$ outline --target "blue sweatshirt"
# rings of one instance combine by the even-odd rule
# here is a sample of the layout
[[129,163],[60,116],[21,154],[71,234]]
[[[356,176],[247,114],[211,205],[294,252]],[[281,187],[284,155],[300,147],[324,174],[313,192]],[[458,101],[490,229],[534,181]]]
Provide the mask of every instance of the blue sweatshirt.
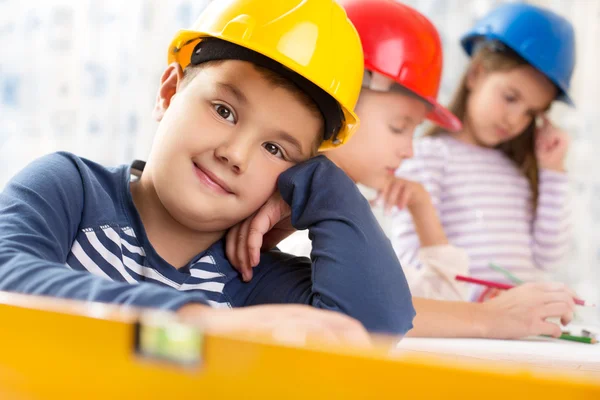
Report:
[[159,256],[149,242],[129,189],[132,177],[143,170],[144,162],[135,162],[130,166],[108,168],[67,153],[55,153],[35,161],[14,177],[0,195],[0,290],[133,306],[175,310],[191,302],[226,308],[275,303],[298,303],[341,312],[360,320],[370,331],[403,334],[410,329],[415,315],[407,282],[391,246],[372,214],[368,204],[345,173],[326,158],[321,156],[287,170],[278,179],[279,190],[292,209],[292,223],[298,229],[308,229],[313,243],[312,261],[273,250],[263,254],[251,282],[245,284],[225,256],[223,239],[197,255],[185,267],[177,269]]

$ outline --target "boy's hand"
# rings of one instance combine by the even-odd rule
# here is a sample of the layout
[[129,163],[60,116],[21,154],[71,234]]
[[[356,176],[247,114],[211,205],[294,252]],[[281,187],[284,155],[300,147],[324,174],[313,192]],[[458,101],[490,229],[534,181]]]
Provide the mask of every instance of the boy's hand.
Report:
[[485,321],[483,336],[489,338],[519,338],[540,335],[550,335],[556,337],[561,336],[561,327],[557,324],[545,320],[549,318],[560,318],[561,324],[566,325],[572,320],[575,307],[574,299],[575,295],[565,284],[554,282],[540,282],[536,283],[527,283],[502,293],[498,296],[481,304],[482,308],[481,318]]
[[395,206],[401,209],[408,208],[409,210],[420,203],[426,202],[430,201],[430,197],[427,191],[420,183],[396,177],[392,177],[388,181],[385,187],[380,193],[379,198],[383,200],[386,211],[388,211]]
[[542,115],[542,125],[536,128],[535,139],[535,153],[540,168],[561,172],[565,171],[564,163],[570,142],[567,134],[553,125],[546,115]]
[[226,309],[215,309],[199,304],[189,304],[184,306],[178,311],[178,315],[186,322],[198,324],[207,331],[213,333],[271,334],[274,339],[303,346],[308,339],[314,339],[322,341],[366,347],[370,345],[369,335],[360,322],[343,314],[331,311],[317,309],[302,305],[275,305],[255,306],[230,310]]
[[291,223],[291,209],[277,191],[257,212],[229,230],[226,237],[226,254],[232,266],[242,274],[243,280],[247,282],[252,279],[252,268],[259,264],[261,250],[270,250],[295,231]]

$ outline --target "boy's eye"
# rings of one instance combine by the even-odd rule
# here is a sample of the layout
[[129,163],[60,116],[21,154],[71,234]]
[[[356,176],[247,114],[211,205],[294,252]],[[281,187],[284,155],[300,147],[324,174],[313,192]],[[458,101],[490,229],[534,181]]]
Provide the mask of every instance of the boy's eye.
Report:
[[280,147],[272,143],[264,143],[264,148],[271,154],[279,158],[284,158],[283,152]]
[[514,102],[515,100],[516,102],[516,97],[509,95],[505,95],[505,100],[510,103]]
[[213,106],[218,115],[222,118],[230,122],[234,123],[236,122],[235,117],[232,111],[227,107],[221,104],[214,104]]

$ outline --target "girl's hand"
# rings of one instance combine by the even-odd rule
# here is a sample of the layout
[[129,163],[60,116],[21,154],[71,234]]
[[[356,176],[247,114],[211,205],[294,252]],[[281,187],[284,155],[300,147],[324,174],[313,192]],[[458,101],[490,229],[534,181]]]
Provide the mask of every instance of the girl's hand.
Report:
[[550,121],[547,116],[543,115],[541,117],[543,121],[542,125],[536,129],[535,138],[535,152],[539,167],[545,169],[561,172],[565,171],[564,163],[570,142],[568,135],[563,131],[553,125]]

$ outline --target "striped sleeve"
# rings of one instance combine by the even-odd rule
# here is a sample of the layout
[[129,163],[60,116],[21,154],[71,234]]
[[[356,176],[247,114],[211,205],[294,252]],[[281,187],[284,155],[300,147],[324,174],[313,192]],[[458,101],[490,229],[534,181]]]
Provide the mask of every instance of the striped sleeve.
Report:
[[566,174],[548,170],[541,170],[540,175],[538,204],[533,225],[533,242],[532,247],[534,260],[537,267],[543,270],[554,270],[563,262],[569,250],[571,235],[571,227],[568,176]]
[[35,161],[15,177],[0,194],[0,290],[78,300],[93,301],[146,308],[155,308],[175,310],[188,303],[208,304],[204,295],[196,293],[189,293],[144,282],[137,284],[113,281],[108,278],[70,269],[66,264],[67,255],[75,239],[84,206],[84,188],[80,173],[72,159],[65,155],[54,154]]
[[[415,154],[413,158],[405,161],[397,171],[396,176],[421,183],[431,196],[432,203],[439,213],[441,199],[442,183],[445,172],[445,167],[448,156],[448,149],[439,139],[427,137],[415,142]],[[401,264],[404,269],[413,268],[419,269],[421,265],[419,257],[420,242],[414,227],[411,214],[407,210],[395,211],[392,217],[392,227],[390,231],[390,239]]]

